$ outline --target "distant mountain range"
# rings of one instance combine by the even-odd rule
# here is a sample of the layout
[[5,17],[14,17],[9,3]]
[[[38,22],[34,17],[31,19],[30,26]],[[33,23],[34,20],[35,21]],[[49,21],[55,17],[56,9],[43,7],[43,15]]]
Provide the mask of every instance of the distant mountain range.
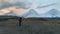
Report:
[[32,17],[41,18],[39,17],[43,18],[41,17],[46,18],[51,18],[60,17],[60,11],[56,10],[57,9],[52,9],[47,12],[43,14],[39,14],[33,9],[29,10],[24,16],[24,17],[29,18],[34,18]]
[[5,14],[6,17],[7,15],[10,16],[16,16],[16,15],[13,11],[9,11],[11,12]]
[[17,14],[12,11],[8,12],[10,13],[5,13],[4,16],[14,16],[21,17],[21,15],[19,14]]
[[[30,9],[27,13],[22,16],[25,18],[45,18],[51,20],[60,20],[60,11],[56,10],[57,9],[52,9],[47,12],[43,14],[38,14],[34,9]],[[5,14],[4,16],[8,16],[6,15],[11,16],[18,16],[16,17],[21,16],[16,14],[12,11],[10,12]]]
[[[37,11],[33,10],[35,9],[30,9],[26,14],[22,15],[23,17],[28,18],[34,18],[32,17],[37,18],[51,18],[60,17],[60,11],[56,10],[57,9],[52,9],[47,12],[43,14],[38,14]],[[20,17],[21,15],[16,14],[12,11],[10,11],[10,12],[5,14],[4,16],[15,16]]]

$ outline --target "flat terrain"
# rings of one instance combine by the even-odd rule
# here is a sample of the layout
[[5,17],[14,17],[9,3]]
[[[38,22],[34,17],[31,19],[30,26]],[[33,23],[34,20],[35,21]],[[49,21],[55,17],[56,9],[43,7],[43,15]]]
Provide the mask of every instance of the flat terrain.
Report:
[[10,19],[6,21],[1,21],[0,24],[0,34],[60,34],[60,20],[54,20],[46,21],[42,21],[38,19],[24,19],[22,20],[22,24],[19,28],[17,19]]
[[14,22],[15,18],[14,20],[11,19],[6,21],[1,21],[0,24],[0,34],[17,34],[17,28],[15,20]]

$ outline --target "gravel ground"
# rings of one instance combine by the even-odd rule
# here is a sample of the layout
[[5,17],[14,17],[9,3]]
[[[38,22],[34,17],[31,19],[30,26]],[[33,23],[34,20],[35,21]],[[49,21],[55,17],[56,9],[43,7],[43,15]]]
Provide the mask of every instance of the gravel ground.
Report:
[[[33,21],[23,21],[21,26],[18,26],[18,21],[16,20],[7,20],[9,21],[1,22],[0,23],[0,34],[60,34],[60,21],[57,22],[57,21],[52,22],[54,21],[36,21],[38,20],[31,22]],[[57,23],[58,23],[58,24],[57,25]]]
[[14,25],[6,25],[8,26],[4,25],[6,26],[0,26],[0,34],[17,34],[16,30],[16,26]]
[[60,34],[60,25],[56,25],[52,24],[46,25],[39,22],[40,23],[37,22],[35,23],[28,23],[22,24],[22,25],[18,31],[19,34]]

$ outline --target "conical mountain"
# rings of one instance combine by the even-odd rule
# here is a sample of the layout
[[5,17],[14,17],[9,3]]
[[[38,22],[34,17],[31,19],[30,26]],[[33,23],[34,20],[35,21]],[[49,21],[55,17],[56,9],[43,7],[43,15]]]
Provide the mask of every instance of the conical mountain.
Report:
[[52,9],[42,15],[46,16],[49,17],[49,16],[52,17],[59,17],[60,13],[59,11],[55,9]]
[[53,14],[51,15],[55,14],[59,14],[60,12],[58,10],[54,9],[51,10],[46,13]]
[[34,9],[31,9],[23,16],[27,18],[30,17],[35,17],[39,15]]

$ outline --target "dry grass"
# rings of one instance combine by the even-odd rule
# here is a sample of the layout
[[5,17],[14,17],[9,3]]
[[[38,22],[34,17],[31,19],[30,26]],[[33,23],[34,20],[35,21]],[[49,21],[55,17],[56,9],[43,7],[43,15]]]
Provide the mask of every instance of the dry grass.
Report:
[[28,19],[23,19],[22,25],[20,29],[22,29],[17,33],[22,34],[60,34],[60,21],[51,20],[49,21],[41,21],[38,19],[32,19],[34,20]]
[[[35,23],[41,23],[45,25],[50,25],[48,24],[56,25],[60,25],[60,20],[52,20],[48,21],[47,19],[47,21],[43,21],[39,19],[24,19],[23,18],[22,23],[30,23],[34,24]],[[10,20],[0,22],[0,25],[12,24],[17,24],[18,22],[18,20],[16,19],[8,19]]]
[[36,22],[42,23],[47,25],[50,24],[54,24],[59,25],[60,24],[60,20],[46,20],[46,21],[38,19],[24,19],[21,21],[25,23],[26,22],[36,23],[34,22],[38,23]]
[[[18,28],[18,30],[17,34],[60,34],[60,20],[56,21],[58,20],[54,21],[56,20],[44,21],[42,21],[38,19],[23,19],[22,22],[22,26]],[[10,25],[8,24],[13,24],[17,25],[18,21],[17,19],[9,19],[9,20],[2,22],[0,22],[0,25],[8,25],[6,24]],[[14,29],[14,28],[13,27],[13,29]]]
[[18,22],[16,19],[8,19],[10,20],[2,21],[1,20],[0,25],[4,25],[15,24]]

